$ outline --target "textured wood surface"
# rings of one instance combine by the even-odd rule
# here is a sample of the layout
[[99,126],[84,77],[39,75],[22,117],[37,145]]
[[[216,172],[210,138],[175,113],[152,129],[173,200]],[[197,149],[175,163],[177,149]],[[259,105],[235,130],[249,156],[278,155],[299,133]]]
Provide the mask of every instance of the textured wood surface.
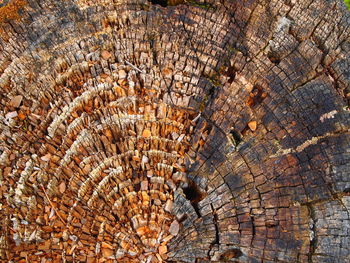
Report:
[[0,2],[0,255],[2,262],[293,262],[350,262],[350,113],[349,109],[350,89],[350,16],[342,2],[333,0],[273,0],[171,1],[167,6],[166,1],[112,0],[93,1],[89,0],[6,0]]

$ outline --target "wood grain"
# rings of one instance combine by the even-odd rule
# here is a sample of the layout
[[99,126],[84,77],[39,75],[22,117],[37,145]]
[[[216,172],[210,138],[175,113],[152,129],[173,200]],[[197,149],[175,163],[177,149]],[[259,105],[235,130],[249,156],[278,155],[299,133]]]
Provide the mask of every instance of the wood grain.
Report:
[[0,255],[2,262],[315,262],[349,262],[350,218],[350,136],[349,131],[350,67],[350,16],[341,1],[327,0],[176,1],[107,0],[97,1],[9,0],[0,2]]

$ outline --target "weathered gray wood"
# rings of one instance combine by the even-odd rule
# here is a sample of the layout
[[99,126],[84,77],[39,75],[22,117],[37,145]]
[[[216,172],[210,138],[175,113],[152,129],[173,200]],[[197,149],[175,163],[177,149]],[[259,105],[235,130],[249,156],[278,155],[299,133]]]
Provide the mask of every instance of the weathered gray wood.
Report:
[[350,169],[349,136],[350,62],[350,16],[341,2],[333,0],[252,1],[168,1],[151,1],[132,0],[112,1],[94,1],[10,0],[0,2],[0,223],[0,259],[12,262],[228,262],[349,262],[350,218]]

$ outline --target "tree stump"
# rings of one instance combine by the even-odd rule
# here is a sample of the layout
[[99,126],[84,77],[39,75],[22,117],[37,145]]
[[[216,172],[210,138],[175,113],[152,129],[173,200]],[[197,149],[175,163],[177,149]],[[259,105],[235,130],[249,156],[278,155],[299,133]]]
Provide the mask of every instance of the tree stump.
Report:
[[0,257],[3,262],[315,262],[350,262],[350,120],[349,116],[350,82],[350,17],[341,1],[327,0],[247,0],[196,1],[93,0],[2,0],[0,4],[0,219]]

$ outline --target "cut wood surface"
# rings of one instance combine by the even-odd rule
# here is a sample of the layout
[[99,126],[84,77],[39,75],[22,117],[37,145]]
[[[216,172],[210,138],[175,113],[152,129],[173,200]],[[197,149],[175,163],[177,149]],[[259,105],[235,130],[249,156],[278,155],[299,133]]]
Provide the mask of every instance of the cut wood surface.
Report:
[[0,0],[0,262],[141,262],[145,263],[162,262],[350,262],[350,39],[350,14],[341,1],[329,0],[228,0],[214,1],[74,0]]

